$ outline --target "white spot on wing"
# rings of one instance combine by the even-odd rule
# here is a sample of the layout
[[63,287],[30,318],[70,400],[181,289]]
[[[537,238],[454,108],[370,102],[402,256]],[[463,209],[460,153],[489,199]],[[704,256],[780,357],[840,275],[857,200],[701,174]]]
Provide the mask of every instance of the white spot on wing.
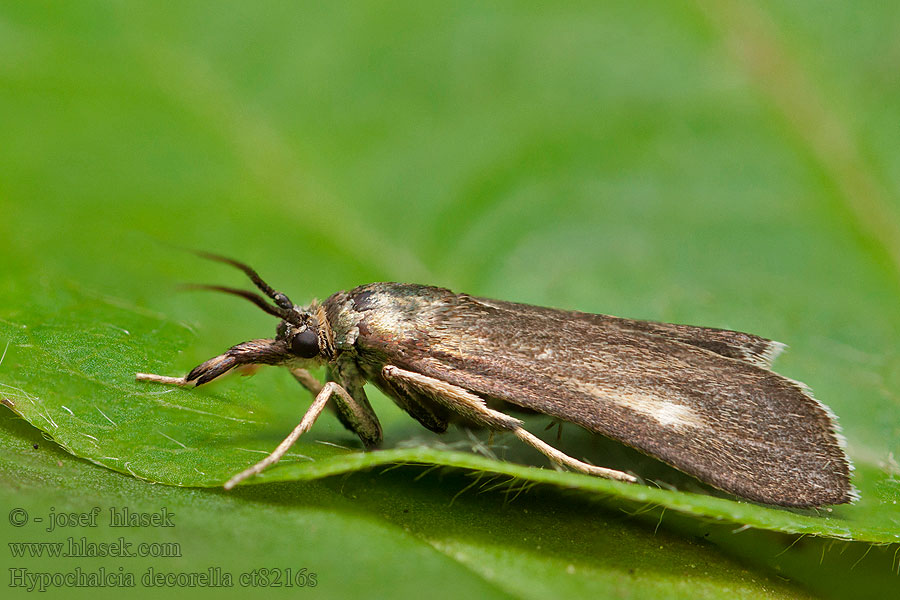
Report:
[[655,413],[648,415],[655,418],[661,425],[677,427],[682,425],[695,426],[699,425],[697,417],[693,410],[685,406],[671,403],[661,403]]
[[602,402],[610,402],[632,411],[653,419],[664,427],[677,429],[685,427],[691,427],[698,428],[703,426],[703,421],[700,415],[690,407],[647,394],[629,393],[624,393],[620,390],[610,389],[576,380],[569,380],[571,387],[591,395]]

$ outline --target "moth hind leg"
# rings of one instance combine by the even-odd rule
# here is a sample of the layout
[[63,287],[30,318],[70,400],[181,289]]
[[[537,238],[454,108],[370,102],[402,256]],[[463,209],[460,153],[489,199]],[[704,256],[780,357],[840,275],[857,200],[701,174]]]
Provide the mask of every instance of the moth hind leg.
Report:
[[493,430],[509,431],[522,441],[544,454],[553,462],[587,474],[622,481],[637,482],[637,478],[629,474],[617,470],[594,466],[574,458],[553,447],[523,428],[520,420],[488,407],[484,399],[460,387],[441,380],[389,365],[382,368],[382,376],[390,382],[400,387],[409,388],[427,396],[439,404],[477,424]]

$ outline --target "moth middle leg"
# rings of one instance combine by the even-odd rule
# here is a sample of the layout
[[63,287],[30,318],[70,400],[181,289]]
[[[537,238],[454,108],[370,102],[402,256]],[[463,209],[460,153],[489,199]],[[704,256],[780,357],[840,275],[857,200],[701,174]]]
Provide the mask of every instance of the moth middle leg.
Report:
[[570,456],[553,447],[524,429],[520,420],[501,412],[489,408],[483,399],[465,389],[441,380],[389,365],[382,368],[382,377],[396,385],[410,388],[426,395],[445,407],[475,423],[493,430],[504,430],[512,432],[516,437],[542,453],[555,463],[566,466],[583,473],[621,481],[637,482],[637,478],[621,471],[591,465]]

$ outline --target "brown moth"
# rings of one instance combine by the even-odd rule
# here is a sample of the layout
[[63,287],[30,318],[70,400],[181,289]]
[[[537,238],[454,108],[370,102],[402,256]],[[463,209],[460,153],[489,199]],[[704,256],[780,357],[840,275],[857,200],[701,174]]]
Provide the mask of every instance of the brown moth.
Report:
[[[450,423],[460,421],[512,434],[558,463],[584,473],[630,482],[638,481],[630,474],[591,465],[564,454],[524,429],[521,421],[496,408],[511,405],[529,409],[623,442],[722,490],[757,502],[794,507],[810,507],[849,502],[857,496],[850,482],[851,465],[843,449],[834,417],[828,408],[814,399],[805,385],[770,371],[771,362],[784,346],[756,335],[719,329],[641,321],[478,298],[436,287],[401,283],[374,283],[332,295],[324,302],[301,307],[267,285],[252,268],[218,255],[202,255],[241,268],[274,305],[256,293],[218,286],[197,286],[242,296],[280,319],[274,338],[244,342],[201,364],[183,378],[139,373],[136,379],[175,385],[202,385],[241,365],[263,364],[285,366],[316,398],[298,426],[268,457],[228,480],[226,489],[276,463],[310,426],[333,397],[340,421],[371,449],[382,441],[382,430],[365,394],[364,383],[371,382],[428,430],[444,433]],[[328,382],[321,384],[305,368],[325,364]]]

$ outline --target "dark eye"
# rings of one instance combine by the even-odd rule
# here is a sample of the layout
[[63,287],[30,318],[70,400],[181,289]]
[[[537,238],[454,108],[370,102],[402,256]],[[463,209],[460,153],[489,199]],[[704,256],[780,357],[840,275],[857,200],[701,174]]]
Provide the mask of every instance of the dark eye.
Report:
[[311,329],[308,328],[303,331],[292,338],[291,343],[291,349],[294,354],[303,358],[313,358],[319,354],[318,337],[316,333]]

